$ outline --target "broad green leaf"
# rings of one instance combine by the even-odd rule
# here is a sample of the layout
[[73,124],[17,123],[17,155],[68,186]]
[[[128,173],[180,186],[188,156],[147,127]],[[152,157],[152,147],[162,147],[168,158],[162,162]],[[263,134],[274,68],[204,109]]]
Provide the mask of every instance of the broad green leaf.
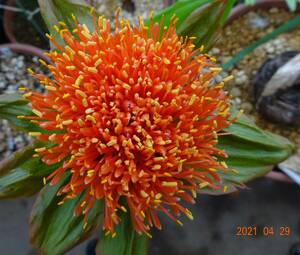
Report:
[[28,105],[28,101],[24,99],[20,95],[16,93],[17,94],[4,94],[0,95],[0,119],[5,119],[7,120],[14,126],[18,129],[24,131],[37,131],[38,127],[29,121],[27,120],[17,118],[17,116],[19,116],[32,115],[32,111]]
[[11,125],[13,125],[17,130],[27,132],[31,132],[52,133],[63,133],[63,130],[48,131],[43,129],[26,119],[21,119],[17,116],[32,116],[34,115],[31,109],[28,104],[28,101],[23,98],[20,94],[16,93],[17,94],[4,94],[0,95],[0,119],[5,119],[9,121]]
[[[253,121],[252,121],[244,115],[228,128],[224,130],[231,135],[220,136],[218,146],[226,152],[229,157],[225,160],[229,168],[237,170],[237,172],[220,173],[224,186],[227,186],[228,191],[234,191],[236,187],[264,175],[273,169],[274,166],[287,158],[293,152],[294,146],[290,141],[285,138],[269,132],[268,131],[264,131],[257,127]],[[221,194],[225,190],[213,191],[204,190],[206,191],[204,192]]]
[[[156,23],[160,23],[163,18],[162,27],[167,26],[169,26],[170,21],[172,16],[175,14],[178,19],[177,26],[177,28],[180,27],[183,22],[194,10],[203,5],[210,2],[212,0],[178,0],[177,2],[172,5],[164,9],[156,14],[153,18],[153,22]],[[149,20],[145,22],[145,24],[149,25]]]
[[43,186],[43,177],[48,175],[54,170],[58,167],[58,164],[49,166],[45,165],[39,158],[34,158],[31,156],[35,153],[34,148],[40,144],[35,143],[15,153],[9,158],[1,162],[0,167],[0,199],[20,197],[25,196],[29,196],[34,194],[38,192]]
[[178,29],[178,34],[185,36],[190,36],[195,37],[194,44],[198,47],[204,45],[206,50],[208,49],[215,39],[217,34],[226,20],[235,1],[236,0],[215,0],[210,3],[205,5],[198,8],[193,12],[186,18]]
[[256,48],[265,43],[276,37],[282,33],[284,33],[293,29],[300,25],[300,15],[297,15],[297,16],[291,19],[290,20],[274,30],[253,43],[246,47],[237,54],[231,59],[227,62],[222,65],[223,69],[226,70],[230,68],[237,63],[247,55],[249,54],[256,49]]
[[131,221],[129,213],[123,213],[122,211],[121,215],[121,221],[116,227],[116,234],[115,238],[110,235],[104,236],[104,232],[97,245],[96,250],[97,255],[148,255],[148,246],[149,238],[145,234],[141,235],[136,232],[133,227]]
[[78,21],[78,22],[82,24],[86,24],[88,28],[92,30],[94,29],[93,20],[93,16],[91,13],[91,7],[88,6],[84,0],[38,0],[40,7],[42,15],[51,35],[62,45],[64,44],[59,34],[55,31],[54,26],[61,22],[65,22],[71,32],[74,28],[74,21],[71,15],[74,15]]
[[47,186],[41,191],[32,211],[30,222],[30,231],[31,243],[40,250],[42,255],[62,255],[76,245],[89,237],[101,223],[103,210],[103,203],[101,200],[97,200],[94,205],[90,210],[88,216],[86,228],[84,228],[84,216],[74,216],[74,209],[81,201],[85,193],[82,193],[73,199],[67,201],[61,205],[57,205],[62,198],[57,196],[57,193],[61,186],[68,180],[69,176],[65,176],[59,184],[52,186]]

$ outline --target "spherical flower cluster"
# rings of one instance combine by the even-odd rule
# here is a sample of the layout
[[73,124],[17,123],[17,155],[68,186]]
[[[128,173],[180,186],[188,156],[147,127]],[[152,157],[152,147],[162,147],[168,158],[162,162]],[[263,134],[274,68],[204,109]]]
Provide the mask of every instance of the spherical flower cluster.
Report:
[[63,161],[62,165],[46,178],[53,185],[57,184],[66,173],[70,174],[70,181],[59,190],[58,195],[64,195],[61,203],[85,191],[85,195],[75,212],[87,215],[96,200],[104,200],[104,229],[114,234],[114,228],[120,221],[119,210],[130,213],[135,230],[140,233],[148,233],[151,226],[161,228],[158,212],[163,212],[180,225],[179,217],[182,213],[192,219],[192,213],[182,205],[181,201],[193,203],[198,187],[218,188],[221,181],[218,172],[226,170],[226,165],[218,159],[227,155],[216,147],[218,132],[230,125],[229,98],[223,90],[224,81],[216,82],[214,78],[220,70],[215,66],[213,58],[195,49],[192,38],[183,38],[176,35],[175,23],[172,19],[169,27],[161,29],[160,25],[151,23],[147,28],[141,19],[138,27],[132,27],[127,20],[116,21],[116,28],[112,31],[110,22],[104,18],[94,19],[94,30],[90,31],[86,24],[80,24],[74,19],[75,28],[71,33],[65,24],[61,23],[56,28],[67,46],[60,45],[53,37],[48,36],[58,51],[51,51],[48,55],[53,64],[46,64],[52,74],[52,78],[39,74],[33,74],[45,87],[47,93],[28,92],[24,96],[31,102],[34,116],[28,117],[48,132],[44,133],[30,133],[42,141],[51,141],[52,147],[37,148],[38,154],[46,164],[51,165]]

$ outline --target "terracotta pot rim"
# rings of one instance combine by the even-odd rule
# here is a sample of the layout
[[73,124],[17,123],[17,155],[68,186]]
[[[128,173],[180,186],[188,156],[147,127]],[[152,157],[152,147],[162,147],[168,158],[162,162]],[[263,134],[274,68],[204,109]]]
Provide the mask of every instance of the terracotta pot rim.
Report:
[[48,62],[49,62],[49,59],[43,53],[46,52],[39,48],[28,44],[16,43],[8,43],[6,44],[0,44],[0,49],[8,48],[9,49],[16,53],[18,53],[26,55],[36,56]]
[[[3,18],[3,23],[4,31],[9,40],[13,43],[17,43],[17,40],[13,32],[12,28],[14,12],[9,10],[4,10]],[[16,4],[16,0],[8,0],[7,3],[8,6],[15,6]]]
[[[230,24],[237,19],[251,11],[254,11],[260,9],[266,9],[264,10],[270,9],[275,7],[288,10],[288,6],[286,5],[285,1],[281,0],[257,0],[257,2],[252,6],[248,6],[244,4],[238,4],[238,5],[234,7],[226,24],[226,26]],[[274,171],[270,171],[266,176],[266,177],[271,179],[288,183],[293,183],[292,179],[290,179],[287,175],[282,172]],[[300,9],[300,0],[298,0],[297,3],[297,10],[299,13]]]

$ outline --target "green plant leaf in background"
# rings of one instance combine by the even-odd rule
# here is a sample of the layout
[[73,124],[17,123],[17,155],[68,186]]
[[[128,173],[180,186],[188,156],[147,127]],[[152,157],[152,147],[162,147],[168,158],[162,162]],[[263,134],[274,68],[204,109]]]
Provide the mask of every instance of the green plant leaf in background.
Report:
[[20,118],[17,116],[32,116],[34,115],[31,109],[28,104],[28,101],[23,98],[20,94],[17,93],[13,94],[4,94],[0,95],[0,119],[4,119],[9,121],[11,125],[13,125],[17,130],[26,132],[30,132],[53,133],[61,133],[64,131],[58,130],[52,131],[48,131],[41,128],[27,119]]
[[[229,168],[236,170],[224,173],[219,172],[228,192],[236,191],[236,186],[239,186],[256,178],[263,176],[273,169],[273,166],[281,162],[291,155],[294,149],[294,145],[290,141],[285,138],[261,129],[255,125],[255,123],[249,119],[246,115],[242,115],[237,121],[224,131],[229,133],[229,135],[220,136],[218,146],[228,154],[228,158],[225,160]],[[222,194],[224,190],[214,191],[204,190],[205,193],[218,194]]]
[[24,99],[20,95],[16,93],[17,94],[6,94],[0,95],[0,119],[5,119],[7,120],[14,126],[19,130],[24,131],[37,131],[38,127],[34,124],[27,120],[23,119],[20,119],[16,116],[19,116],[32,115],[32,111],[28,105],[28,101]]
[[50,32],[54,39],[62,45],[65,45],[59,34],[54,28],[54,25],[58,25],[59,22],[64,22],[67,26],[70,31],[72,31],[74,27],[74,21],[71,16],[74,15],[78,21],[78,22],[82,24],[86,24],[88,28],[92,30],[94,29],[93,20],[93,15],[91,15],[91,7],[87,5],[84,0],[38,0],[43,18]]
[[[180,27],[184,20],[195,10],[201,6],[210,2],[212,1],[210,0],[178,0],[177,2],[172,5],[164,9],[156,14],[153,18],[153,22],[156,23],[160,23],[163,17],[162,27],[170,25],[169,24],[172,16],[175,14],[178,19],[177,26],[177,28]],[[146,23],[144,24],[149,25],[150,20],[144,22]]]
[[121,221],[116,227],[116,236],[112,237],[111,233],[110,235],[105,236],[104,232],[97,245],[96,250],[97,255],[148,255],[149,238],[145,234],[139,235],[134,229],[130,218],[130,214],[128,213],[121,212],[119,216],[121,217]]
[[35,144],[30,145],[19,151],[14,153],[11,157],[1,162],[0,167],[0,198],[2,199],[19,197],[28,196],[32,195],[38,192],[43,186],[43,177],[48,175],[60,165],[58,164],[49,166],[44,164],[39,158],[34,158],[31,156],[35,153],[34,149],[40,144],[35,143]]
[[86,228],[84,228],[84,216],[74,216],[75,207],[79,204],[85,193],[82,193],[73,199],[67,200],[63,205],[58,205],[58,204],[62,198],[57,196],[57,192],[69,177],[66,175],[59,184],[52,186],[47,186],[41,191],[32,211],[30,222],[31,243],[40,250],[43,255],[62,255],[76,245],[91,236],[93,233],[102,222],[103,204],[102,200],[97,200],[94,205],[90,210],[88,216]]
[[181,24],[178,29],[178,33],[183,36],[195,37],[194,43],[196,47],[205,46],[205,50],[209,49],[211,45],[214,41],[218,32],[219,32],[227,18],[236,0],[215,0],[208,4],[202,6],[198,8],[189,15]]

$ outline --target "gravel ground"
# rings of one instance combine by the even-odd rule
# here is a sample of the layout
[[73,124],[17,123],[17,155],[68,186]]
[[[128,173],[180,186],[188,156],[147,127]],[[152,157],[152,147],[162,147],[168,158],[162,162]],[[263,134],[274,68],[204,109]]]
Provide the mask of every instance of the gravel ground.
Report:
[[[0,53],[0,94],[7,94],[18,93],[18,87],[26,87],[38,91],[43,92],[43,87],[28,74],[27,68],[32,68],[34,71],[44,73],[45,71],[41,68],[37,57],[31,57],[12,53],[11,51],[7,50],[2,50]],[[16,131],[6,120],[0,120],[0,160],[1,160],[7,157],[13,152],[25,146],[31,141],[30,137],[21,132]]]
[[[254,119],[259,126],[286,137],[297,144],[300,149],[300,128],[281,127],[275,124],[270,123],[266,121],[258,114],[252,101],[252,87],[254,78],[259,67],[268,59],[279,55],[284,52],[294,50],[300,50],[300,27],[294,30],[280,35],[276,38],[264,44],[257,48],[234,66],[224,75],[232,74],[235,78],[227,87],[233,98],[233,104],[239,109],[244,109],[247,114]],[[220,64],[225,63],[246,46],[257,40],[292,18],[295,14],[277,8],[273,8],[268,11],[260,10],[255,12],[251,12],[236,20],[225,28],[215,46],[209,53],[213,55],[217,58]]]

